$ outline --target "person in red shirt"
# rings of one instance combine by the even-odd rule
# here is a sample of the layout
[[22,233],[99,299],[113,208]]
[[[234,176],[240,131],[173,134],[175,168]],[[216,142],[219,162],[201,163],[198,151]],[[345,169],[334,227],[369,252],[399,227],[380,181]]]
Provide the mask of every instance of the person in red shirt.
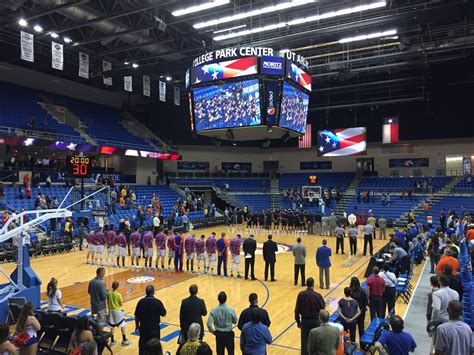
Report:
[[379,276],[379,269],[376,265],[373,269],[373,275],[368,278],[366,282],[366,292],[368,297],[370,312],[371,319],[372,321],[375,317],[382,318],[384,317],[383,312],[383,298],[382,298],[385,286],[385,280]]
[[29,174],[25,174],[23,178],[23,183],[24,187],[27,187],[29,184],[30,183],[30,179]]
[[469,226],[468,224],[468,229],[466,235],[466,237],[468,241],[469,242],[474,239],[474,225],[470,224]]

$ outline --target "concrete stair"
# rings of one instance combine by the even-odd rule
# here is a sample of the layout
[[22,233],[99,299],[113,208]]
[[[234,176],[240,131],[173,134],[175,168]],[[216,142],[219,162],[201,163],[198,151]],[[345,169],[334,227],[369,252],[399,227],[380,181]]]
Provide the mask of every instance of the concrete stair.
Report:
[[360,179],[356,177],[356,178],[353,179],[351,183],[348,187],[344,192],[336,207],[333,211],[334,212],[336,216],[342,216],[347,206],[350,202],[356,195],[356,190],[359,183]]
[[270,182],[270,208],[275,209],[279,209],[280,207],[280,198],[279,183],[279,179],[277,178],[272,178]]

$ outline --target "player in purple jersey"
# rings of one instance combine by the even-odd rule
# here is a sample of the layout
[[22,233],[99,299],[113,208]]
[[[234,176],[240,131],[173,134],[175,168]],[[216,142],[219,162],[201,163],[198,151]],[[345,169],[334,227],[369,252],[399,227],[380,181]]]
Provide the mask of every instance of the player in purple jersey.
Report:
[[115,267],[114,256],[115,252],[116,238],[116,233],[113,229],[113,227],[110,227],[110,230],[107,231],[105,235],[105,243],[107,250],[107,252],[105,264],[108,265],[108,261],[110,258],[110,266]]
[[201,235],[200,239],[195,241],[195,251],[197,258],[197,266],[198,272],[201,272],[201,261],[203,261],[204,266],[203,264],[204,274],[205,272],[206,264],[205,259],[206,261],[205,254],[205,235]]
[[153,249],[153,242],[154,236],[152,232],[150,231],[146,231],[143,237],[143,243],[145,251],[145,269],[152,269]]
[[216,241],[215,237],[216,233],[212,232],[208,239],[207,239],[205,243],[206,251],[208,256],[208,260],[207,271],[210,273],[208,274],[214,276],[214,266],[216,262]]
[[130,239],[131,239],[132,252],[131,261],[132,268],[139,267],[140,251],[140,233],[137,228],[131,235]]
[[99,259],[100,261],[100,265],[104,267],[103,260],[103,256],[105,240],[105,236],[103,232],[101,230],[97,230],[94,236],[95,252],[95,261],[98,266],[99,264]]
[[192,274],[194,271],[194,259],[195,255],[194,251],[195,243],[195,238],[194,234],[190,236],[189,236],[185,239],[184,246],[184,247],[186,254],[186,270],[189,271],[191,270]]
[[165,232],[159,232],[155,237],[155,242],[157,250],[156,264],[155,265],[156,269],[160,269],[159,268],[160,263],[159,262],[161,258],[161,270],[165,269],[164,265],[164,261],[166,256],[166,247],[167,235],[169,234],[168,230],[163,231]]
[[125,236],[123,233],[119,233],[116,238],[117,252],[117,267],[121,266],[120,265],[120,258],[122,258],[122,267],[125,267],[125,258],[127,241]]
[[237,273],[237,278],[241,278],[240,271],[240,255],[241,239],[241,235],[237,233],[237,236],[231,239],[229,244],[229,248],[231,253],[230,276],[233,277],[233,270],[235,269]]
[[89,264],[89,257],[91,259],[90,262],[92,264],[94,264],[95,249],[95,245],[93,243],[94,235],[95,231],[91,231],[87,234],[86,238],[88,245],[88,251],[86,257],[86,263]]
[[167,241],[168,253],[168,270],[170,270],[171,260],[174,260],[175,256],[175,255],[174,237],[171,232],[167,237]]

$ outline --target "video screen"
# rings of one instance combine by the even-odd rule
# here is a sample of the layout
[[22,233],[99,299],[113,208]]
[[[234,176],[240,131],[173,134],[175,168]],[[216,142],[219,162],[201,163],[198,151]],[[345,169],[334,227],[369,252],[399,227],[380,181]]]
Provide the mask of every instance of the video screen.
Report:
[[288,60],[287,65],[287,77],[303,87],[308,90],[311,91],[311,75],[307,73],[296,65],[296,64]]
[[341,156],[362,155],[366,154],[367,145],[366,140],[366,127],[351,127],[353,128],[333,129],[322,130],[318,132],[318,141],[317,152],[318,156],[323,156],[330,157]]
[[197,131],[203,130],[239,127],[252,126],[261,124],[261,101],[259,89],[259,83],[257,79],[228,83],[212,86],[193,89],[193,96],[195,127]]
[[282,98],[280,112],[280,117],[279,126],[285,128],[304,134],[305,132],[307,117],[309,102],[309,95],[294,87],[284,81],[283,85]]

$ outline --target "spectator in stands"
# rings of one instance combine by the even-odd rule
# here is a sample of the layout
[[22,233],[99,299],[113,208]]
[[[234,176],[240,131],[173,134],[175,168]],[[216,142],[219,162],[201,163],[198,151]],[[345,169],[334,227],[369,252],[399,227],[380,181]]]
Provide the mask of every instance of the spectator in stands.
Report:
[[383,318],[383,294],[385,286],[385,281],[379,275],[379,269],[376,265],[373,269],[373,274],[367,279],[366,284],[366,291],[368,298],[369,302],[371,321],[376,317]]
[[9,331],[9,327],[7,324],[3,324],[1,325],[0,326],[0,354],[5,355],[15,355],[17,354],[17,350],[10,340]]
[[23,177],[23,186],[26,188],[29,184],[30,186],[30,176],[27,172]]
[[463,291],[463,287],[461,282],[459,278],[454,276],[453,273],[452,267],[449,263],[444,266],[444,270],[443,275],[447,277],[449,280],[449,287],[454,290],[458,292],[459,295],[459,299],[462,303]]
[[460,301],[453,300],[449,302],[447,310],[449,315],[449,322],[439,326],[436,331],[435,352],[436,355],[451,355],[470,354],[474,353],[474,334],[470,327],[460,319],[464,310]]
[[404,327],[404,322],[402,318],[397,315],[393,315],[390,319],[390,325],[391,331],[383,332],[380,338],[376,341],[375,347],[380,353],[385,354],[383,347],[387,350],[387,355],[407,355],[411,352],[414,352],[417,346],[413,337],[411,334],[403,331]]
[[32,189],[30,185],[31,184],[27,184],[25,189],[26,199],[31,199],[32,197]]
[[459,261],[452,255],[454,255],[454,251],[450,248],[449,247],[445,247],[443,256],[439,261],[436,266],[437,274],[440,275],[444,273],[444,269],[445,265],[451,265],[453,271],[452,274],[456,277],[459,266]]
[[262,316],[262,312],[258,307],[252,309],[251,314],[251,321],[246,323],[243,327],[241,332],[240,345],[243,355],[262,354],[266,354],[266,344],[271,344],[272,340],[272,337],[267,325],[266,325],[261,322]]
[[447,311],[448,304],[453,300],[459,301],[459,296],[458,292],[450,288],[449,285],[450,280],[445,276],[443,275],[439,277],[440,289],[432,294],[432,300],[433,298],[432,307],[432,321],[448,322],[449,318]]
[[41,329],[41,325],[34,315],[34,310],[32,302],[28,302],[23,305],[17,321],[15,335],[13,340],[15,345],[20,348],[19,355],[36,355],[37,353],[38,343],[37,332]]
[[192,323],[189,327],[186,337],[187,341],[182,343],[178,348],[176,354],[179,355],[195,355],[198,349],[201,344],[200,339],[200,335],[202,332],[202,327],[196,323]]
[[233,325],[237,324],[237,317],[234,309],[226,305],[227,297],[225,292],[221,291],[218,296],[219,306],[211,310],[207,323],[208,330],[216,336],[216,351],[218,355],[224,355],[226,349],[229,354],[234,354],[234,338]]
[[89,282],[88,289],[88,294],[90,295],[91,307],[91,311],[92,315],[97,315],[97,320],[100,327],[104,326],[106,322],[106,306],[107,290],[103,279],[105,275],[105,270],[102,266],[96,269],[96,277]]
[[80,316],[76,321],[75,329],[71,336],[69,344],[69,353],[73,354],[76,353],[80,353],[82,354],[86,352],[84,350],[93,348],[95,351],[86,353],[93,354],[97,354],[97,345],[94,339],[92,331],[90,330],[91,326],[90,327],[89,319],[85,316]]
[[58,284],[58,280],[54,278],[51,278],[51,279],[47,286],[48,306],[47,308],[48,312],[58,312],[65,308],[64,307],[61,301],[62,297],[62,294],[60,288],[59,290],[57,286]]
[[23,200],[25,195],[25,191],[23,186],[21,185],[19,185],[18,188],[18,199]]
[[327,354],[335,354],[339,346],[340,342],[340,337],[338,328],[335,327],[328,324],[329,318],[329,312],[323,309],[319,313],[318,317],[321,325],[311,330],[308,336],[308,340],[307,344],[305,343],[302,349],[302,354],[320,355]]
[[433,309],[432,305],[433,299],[433,293],[439,290],[440,289],[440,285],[439,280],[437,276],[431,276],[430,279],[431,289],[427,296],[428,298],[427,308],[426,315],[427,320],[429,323],[432,319],[432,313]]
[[[327,240],[323,239],[322,243],[323,245],[318,248],[316,252],[316,263],[319,269],[319,274],[320,288],[322,289],[324,288],[329,289],[330,281],[330,271],[331,263],[330,259],[331,255],[331,249],[327,245]],[[325,280],[325,287],[324,287],[324,278]]]
[[344,297],[338,301],[338,305],[337,312],[339,313],[345,331],[350,333],[351,342],[355,342],[356,336],[356,332],[357,320],[361,313],[358,302],[352,298],[352,292],[350,287],[346,287],[344,290]]
[[204,329],[202,317],[207,316],[207,309],[204,300],[197,297],[198,289],[197,285],[194,284],[189,287],[190,296],[182,300],[181,304],[179,318],[180,316],[180,322],[181,334],[180,343],[186,342],[189,329],[192,324],[196,324],[200,326],[200,332],[196,335],[198,339],[202,340],[204,335]]
[[433,274],[435,273],[435,264],[436,266],[439,261],[440,257],[439,249],[440,245],[439,239],[437,235],[433,235],[430,240],[428,246],[427,250],[430,258],[430,264],[431,266],[430,273]]

